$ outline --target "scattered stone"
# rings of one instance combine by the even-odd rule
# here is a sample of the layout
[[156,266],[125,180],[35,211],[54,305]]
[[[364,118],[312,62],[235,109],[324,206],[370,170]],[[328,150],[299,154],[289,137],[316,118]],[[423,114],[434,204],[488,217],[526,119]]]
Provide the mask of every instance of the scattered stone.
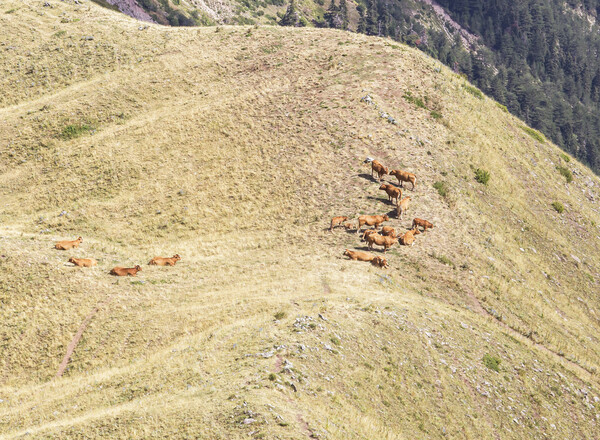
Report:
[[323,316],[323,315],[319,313],[318,316],[319,318],[325,321],[328,321],[328,319]]
[[67,215],[67,211],[63,210],[59,215],[59,217],[61,217]]
[[84,36],[80,39],[87,41],[91,41],[94,40],[94,37],[92,36]]
[[252,418],[248,418],[244,419],[242,423],[245,425],[247,425],[255,422],[256,420]]
[[258,357],[269,358],[275,355],[273,351],[266,351],[268,352],[258,353],[255,355]]
[[183,196],[185,193],[186,192],[182,189],[181,188],[178,192],[178,195]]

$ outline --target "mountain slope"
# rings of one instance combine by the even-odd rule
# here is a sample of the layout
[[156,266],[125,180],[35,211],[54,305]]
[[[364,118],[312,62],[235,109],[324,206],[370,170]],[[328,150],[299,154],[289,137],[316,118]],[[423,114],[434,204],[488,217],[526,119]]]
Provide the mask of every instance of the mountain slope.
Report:
[[[10,1],[1,17],[1,38],[11,55],[2,59],[3,99],[0,111],[0,322],[0,436],[13,439],[27,432],[37,438],[249,438],[530,438],[536,436],[590,438],[598,431],[598,246],[598,180],[590,171],[544,140],[456,75],[417,51],[385,40],[331,30],[235,27],[180,29],[147,26],[92,4],[44,3]],[[353,233],[326,231],[331,216],[385,213],[393,209],[363,163],[365,155],[418,174],[408,218],[389,222],[404,231],[414,217],[428,218],[436,228],[418,236],[415,246],[388,251],[389,270],[342,259],[343,249],[364,247]],[[115,265],[144,264],[137,279],[114,279],[106,274]],[[173,268],[145,266],[151,256],[178,253],[184,258]],[[54,241],[83,235],[82,247],[70,253],[53,250]],[[98,258],[98,268],[80,271],[66,263],[70,256]],[[54,377],[79,329],[82,334],[61,378]],[[477,167],[491,172],[487,187],[473,179]],[[555,167],[560,164],[574,173],[569,185]],[[443,198],[432,185],[443,181],[449,193]],[[566,211],[559,215],[550,204],[561,201]]]

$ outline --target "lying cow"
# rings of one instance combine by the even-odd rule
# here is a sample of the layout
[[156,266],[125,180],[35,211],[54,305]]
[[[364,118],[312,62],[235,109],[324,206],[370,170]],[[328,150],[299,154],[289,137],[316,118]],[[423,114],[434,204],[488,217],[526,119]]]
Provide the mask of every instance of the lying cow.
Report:
[[360,261],[371,262],[375,266],[381,268],[387,268],[388,266],[387,260],[381,257],[373,255],[369,253],[360,251],[353,251],[346,249],[343,256],[348,256],[352,260],[356,261]]
[[408,231],[402,236],[399,239],[400,244],[407,246],[413,246],[415,241],[415,237],[413,236],[420,234],[420,232],[416,229],[412,229]]
[[82,259],[74,258],[69,258],[68,262],[80,267],[92,267],[97,265],[97,261],[95,259],[91,259],[81,258]]
[[149,261],[148,265],[170,266],[174,266],[181,258],[178,254],[175,254],[172,258],[155,257]]
[[369,253],[361,251],[353,251],[346,249],[343,255],[348,257],[352,260],[357,261],[363,261],[370,262],[375,256]]
[[136,265],[136,266],[132,268],[128,268],[120,267],[118,266],[113,268],[110,272],[111,275],[120,276],[136,276],[138,272],[142,270],[142,268],[138,265]]
[[389,267],[386,259],[382,257],[378,256],[376,256],[371,260],[371,264],[372,264],[375,266],[383,269]]
[[73,248],[77,248],[82,241],[83,241],[82,237],[78,237],[76,240],[70,241],[61,241],[56,243],[55,245],[55,249],[62,250],[68,250]]

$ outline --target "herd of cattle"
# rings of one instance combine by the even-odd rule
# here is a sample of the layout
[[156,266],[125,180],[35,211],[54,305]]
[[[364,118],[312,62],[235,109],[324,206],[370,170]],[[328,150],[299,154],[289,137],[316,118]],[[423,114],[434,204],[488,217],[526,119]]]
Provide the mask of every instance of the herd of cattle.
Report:
[[[135,267],[129,268],[118,266],[114,267],[109,273],[116,276],[136,276],[138,272],[142,270],[141,265],[136,265]],[[169,266],[173,266],[182,258],[177,254],[169,258],[159,257],[155,257],[150,260],[148,264],[150,265]],[[60,241],[55,244],[55,249],[62,250],[68,250],[76,248],[83,242],[82,237],[78,237],[76,240],[68,241]],[[97,260],[90,258],[70,258],[68,262],[80,267],[92,267],[97,265]]]
[[[358,224],[356,228],[357,236],[365,225],[373,228],[363,231],[362,239],[367,242],[369,251],[375,245],[383,247],[384,254],[392,246],[397,243],[404,245],[414,245],[416,235],[421,234],[420,227],[425,232],[434,226],[429,221],[414,217],[410,230],[402,234],[398,232],[391,226],[383,226],[380,232],[376,230],[385,222],[390,220],[388,215],[363,215],[358,217]],[[412,184],[411,190],[415,190],[416,176],[412,173],[396,170],[390,171],[379,162],[368,157],[364,163],[371,163],[371,175],[373,179],[376,172],[381,184],[379,189],[386,192],[390,201],[396,205],[395,213],[397,218],[403,220],[403,215],[408,209],[411,198],[410,196],[402,198],[403,183],[407,182]],[[375,266],[382,268],[389,267],[386,259],[366,252],[346,249],[344,255],[354,260],[371,262]],[[348,221],[348,216],[338,216],[331,220],[330,229],[331,233],[336,226],[343,226],[347,230],[352,230],[356,225]],[[394,185],[381,182],[383,175],[391,175],[397,178],[400,188]]]
[[[434,225],[426,220],[414,218],[410,229],[402,235],[390,226],[383,226],[379,233],[378,228],[385,222],[390,220],[388,215],[360,215],[356,229],[357,236],[365,225],[373,228],[363,231],[362,239],[367,242],[369,251],[376,245],[383,247],[384,254],[392,246],[397,243],[404,245],[414,245],[416,235],[421,233],[419,228],[423,228],[424,233]],[[378,175],[380,185],[379,189],[386,192],[390,201],[396,205],[395,213],[397,218],[403,220],[403,215],[408,209],[411,198],[410,196],[402,198],[403,183],[407,182],[412,184],[411,190],[415,190],[416,176],[412,173],[396,170],[390,171],[379,162],[368,157],[364,163],[371,163],[371,176],[374,180],[374,172]],[[370,262],[377,267],[386,268],[388,264],[385,258],[361,251],[346,249],[343,255],[353,260]],[[116,276],[136,276],[142,269],[139,264],[131,268],[116,266],[109,273]],[[173,266],[182,258],[177,254],[170,258],[154,257],[149,261],[148,265]],[[355,226],[347,216],[338,216],[331,220],[330,229],[331,233],[336,226],[343,226],[347,230],[352,230]],[[77,248],[83,241],[82,236],[75,240],[69,241],[60,241],[55,244],[55,249],[66,250]],[[92,267],[97,265],[97,260],[90,258],[70,258],[68,262],[80,267]],[[391,175],[397,178],[400,187],[390,184],[381,182],[383,175]]]

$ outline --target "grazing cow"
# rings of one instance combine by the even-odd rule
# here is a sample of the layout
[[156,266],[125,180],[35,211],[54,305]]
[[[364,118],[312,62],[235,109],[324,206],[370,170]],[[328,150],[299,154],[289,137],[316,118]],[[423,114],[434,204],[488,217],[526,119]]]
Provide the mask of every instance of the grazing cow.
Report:
[[383,269],[389,267],[386,259],[382,257],[378,256],[375,256],[371,261],[371,263],[375,266]]
[[402,219],[403,215],[404,212],[408,209],[411,198],[409,195],[401,200],[397,206],[396,211],[396,217]]
[[400,244],[407,246],[409,245],[413,247],[415,239],[414,235],[416,235],[420,232],[416,229],[412,229],[412,230],[407,231],[404,235],[399,238]]
[[344,216],[337,216],[332,218],[330,228],[330,232],[333,232],[334,227],[338,226],[342,226],[344,221],[345,222],[348,221],[348,217]]
[[363,225],[372,226],[376,229],[385,221],[389,221],[389,217],[386,215],[363,215],[358,218],[359,224],[358,224],[357,232],[357,236]]
[[118,266],[113,268],[110,272],[111,275],[120,276],[136,276],[138,272],[142,270],[142,268],[138,265],[137,265],[133,268],[128,268],[120,267]]
[[368,247],[370,250],[373,249],[373,245],[384,246],[384,253],[386,253],[388,248],[394,244],[398,242],[398,239],[393,237],[378,235],[380,234],[371,234],[365,238],[368,244]]
[[361,251],[353,251],[346,249],[343,255],[348,257],[352,260],[357,261],[364,261],[368,262],[372,261],[375,256],[369,253]]
[[389,175],[394,176],[396,177],[400,185],[400,187],[403,187],[403,182],[408,182],[412,183],[412,189],[413,191],[416,183],[416,178],[415,174],[398,170],[393,170],[389,172]]
[[382,185],[378,188],[381,190],[385,190],[388,196],[388,200],[393,202],[394,199],[396,199],[396,203],[397,205],[399,200],[402,196],[402,190],[399,188],[393,185],[389,184],[380,184]]
[[94,259],[87,259],[83,258],[81,259],[73,258],[69,258],[68,262],[80,267],[92,267],[97,265],[97,261]]
[[374,178],[374,173],[375,171],[378,175],[380,182],[381,180],[383,175],[389,174],[388,173],[388,168],[383,166],[381,163],[376,160],[371,161],[372,169],[372,178]]
[[155,257],[149,261],[148,265],[170,266],[174,266],[181,258],[178,254],[175,254],[172,258]]
[[423,232],[426,232],[427,229],[430,229],[434,227],[434,225],[428,221],[422,219],[416,218],[413,221],[412,225],[412,229],[417,229],[418,231],[418,227],[422,227],[424,228]]
[[77,248],[82,241],[83,241],[82,237],[78,237],[76,240],[70,241],[61,241],[56,243],[55,245],[55,249],[62,250],[68,250],[73,248]]

